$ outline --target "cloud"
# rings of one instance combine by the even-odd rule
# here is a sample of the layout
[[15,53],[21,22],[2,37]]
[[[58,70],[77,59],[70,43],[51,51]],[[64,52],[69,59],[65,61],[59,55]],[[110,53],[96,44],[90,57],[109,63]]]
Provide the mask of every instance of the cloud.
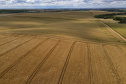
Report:
[[55,7],[53,8],[57,7],[58,9],[58,7],[67,8],[104,8],[109,7],[109,8],[113,7],[117,8],[115,7],[121,7],[126,8],[126,0],[0,0],[0,8],[34,8],[38,7],[42,8],[42,7],[46,8],[50,8]]
[[105,2],[115,2],[120,1],[118,2],[126,1],[126,0],[102,0]]

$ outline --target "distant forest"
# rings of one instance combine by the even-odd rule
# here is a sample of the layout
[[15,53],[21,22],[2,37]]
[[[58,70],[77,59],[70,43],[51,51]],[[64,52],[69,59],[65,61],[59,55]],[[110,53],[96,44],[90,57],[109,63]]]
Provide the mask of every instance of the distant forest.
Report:
[[5,10],[0,10],[0,14],[4,14],[17,13],[23,13],[36,12],[40,12],[36,10],[27,10],[23,9],[25,10],[15,9],[3,9]]
[[47,12],[56,12],[71,11],[81,11],[96,10],[108,11],[113,12],[121,12],[119,13],[115,13],[107,14],[97,15],[93,17],[98,18],[111,19],[120,21],[120,23],[126,23],[126,17],[115,17],[115,15],[126,15],[126,9],[0,9],[0,14],[4,14],[17,13],[32,13]]
[[4,14],[17,13],[34,13],[47,12],[57,12],[70,11],[88,11],[90,9],[0,9],[0,14]]
[[114,15],[126,15],[126,12],[122,13],[117,13],[105,14],[93,16],[96,18],[102,18],[107,19],[111,19],[116,20],[121,22],[118,23],[126,23],[126,17],[117,17]]
[[111,9],[107,8],[109,9],[0,9],[0,14],[11,13],[32,13],[45,12],[57,12],[70,11],[83,11],[96,10],[108,11],[113,12],[126,12],[126,9]]
[[115,9],[117,8],[113,9],[115,8],[110,8],[106,9],[97,9],[99,10],[112,12],[126,12],[126,9],[125,8],[119,9]]

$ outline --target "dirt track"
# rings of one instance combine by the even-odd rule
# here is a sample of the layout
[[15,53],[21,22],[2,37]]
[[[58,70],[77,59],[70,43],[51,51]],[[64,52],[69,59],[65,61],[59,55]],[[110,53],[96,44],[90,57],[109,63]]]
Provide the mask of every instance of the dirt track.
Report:
[[[102,23],[102,24],[106,26],[106,27],[111,33],[112,34],[117,38],[121,40],[121,39],[125,42],[126,42],[126,38],[125,38],[117,32],[107,24],[99,19],[97,19],[98,21]],[[93,12],[89,11],[93,17],[94,17],[94,16]],[[94,19],[96,19],[95,17]]]
[[[126,51],[126,45],[108,44],[88,43],[76,41],[77,40],[70,40],[56,37],[44,36],[39,36],[17,35],[7,35],[1,34],[3,35],[0,35],[1,39],[0,40],[0,84],[104,84],[125,84],[126,82],[126,68],[124,67],[126,63],[126,55],[125,51]],[[4,38],[7,36],[9,38]]]
[[[126,38],[125,38],[114,30],[108,25],[102,21],[100,20],[99,19],[100,22],[107,26],[107,29],[108,27],[110,31],[114,33],[115,33],[117,38],[120,37],[122,39],[126,42]],[[118,36],[119,37],[117,37],[117,36]]]

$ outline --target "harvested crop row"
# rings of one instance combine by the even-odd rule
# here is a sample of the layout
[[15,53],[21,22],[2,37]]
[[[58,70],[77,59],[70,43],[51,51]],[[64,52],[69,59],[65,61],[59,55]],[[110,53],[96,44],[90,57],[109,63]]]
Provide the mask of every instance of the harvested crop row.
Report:
[[27,37],[20,38],[17,40],[11,42],[2,46],[0,46],[0,57],[5,54],[9,52],[23,44],[27,42],[28,41],[32,40],[33,38],[34,37],[25,36]]
[[49,83],[53,84],[57,84],[59,80],[60,75],[65,62],[71,46],[72,44],[72,42],[70,41],[61,41],[61,42],[54,51],[51,55],[47,60],[38,71],[33,79],[32,81],[31,79],[31,83],[29,82],[31,84],[39,84],[37,83],[44,84],[51,84]]
[[126,83],[126,67],[124,67],[126,63],[126,56],[125,52],[121,51],[124,50],[126,51],[125,47],[121,47],[121,49],[116,46],[107,45],[106,44],[105,49],[108,54],[110,58],[113,63],[116,70],[119,75],[120,79],[120,82],[124,84]]
[[27,81],[29,77],[34,71],[42,60],[45,58],[46,54],[48,54],[49,51],[55,46],[58,41],[57,39],[52,39],[48,40],[42,44],[43,45],[38,46],[38,48],[33,51],[26,56],[26,57],[21,60],[12,68],[0,79],[1,84],[7,84],[5,83],[16,84],[23,84]]
[[33,49],[37,47],[35,46],[39,46],[41,42],[42,43],[44,40],[45,42],[45,38],[42,39],[41,37],[41,40],[37,38],[36,38],[34,39],[33,39],[30,41],[17,48],[10,52],[1,57],[0,58],[0,78],[2,76],[11,68],[19,61],[24,58],[27,54],[28,53],[32,52]]
[[90,44],[90,49],[89,50],[90,54],[89,54],[91,57],[91,79],[92,77],[91,81],[92,79],[91,83],[94,84],[104,84],[102,83],[107,84],[118,84],[118,80],[119,80],[117,76],[116,72],[114,72],[113,65],[111,64],[110,63],[104,51],[102,45]]
[[78,42],[77,44],[76,42],[76,44],[71,55],[70,60],[68,65],[63,79],[62,84],[74,84],[76,83],[81,84],[85,84],[83,83],[88,84],[90,84],[90,80],[89,67],[88,52],[87,45],[83,43]]

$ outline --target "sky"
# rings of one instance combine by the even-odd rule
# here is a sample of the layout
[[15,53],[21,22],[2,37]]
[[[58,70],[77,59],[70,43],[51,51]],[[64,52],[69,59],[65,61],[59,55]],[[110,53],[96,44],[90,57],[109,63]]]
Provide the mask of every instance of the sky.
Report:
[[40,9],[38,8],[42,9],[46,9],[61,8],[126,8],[126,0],[0,0],[0,9]]

